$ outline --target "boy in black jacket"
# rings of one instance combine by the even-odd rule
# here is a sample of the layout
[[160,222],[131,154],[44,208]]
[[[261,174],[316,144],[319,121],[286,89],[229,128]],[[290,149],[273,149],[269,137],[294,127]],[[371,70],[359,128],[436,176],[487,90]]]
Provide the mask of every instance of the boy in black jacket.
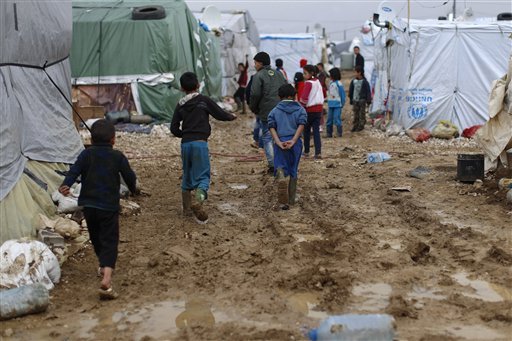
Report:
[[90,238],[99,261],[98,274],[103,276],[99,293],[100,299],[115,299],[118,295],[112,287],[112,274],[117,260],[119,236],[119,227],[120,173],[131,192],[135,195],[138,191],[136,187],[136,176],[130,167],[127,158],[119,151],[112,149],[115,142],[115,129],[112,123],[106,120],[99,120],[92,125],[91,130],[92,146],[80,153],[75,163],[70,169],[62,184],[59,188],[59,192],[66,196],[70,194],[70,188],[81,174],[81,189],[77,205],[83,206],[83,211],[89,232]]
[[[236,115],[230,114],[221,109],[213,100],[199,93],[199,83],[196,75],[191,72],[186,72],[180,78],[180,85],[187,95],[181,99],[175,110],[171,124],[171,132],[176,136],[182,138],[181,151],[183,172],[182,179],[183,214],[188,215],[192,212],[199,223],[207,223],[208,215],[204,210],[201,204],[206,200],[210,182],[210,164],[207,140],[211,132],[208,115],[212,115],[216,120],[229,121],[236,119]],[[195,190],[195,201],[192,205],[191,190]]]
[[371,93],[370,86],[364,75],[364,69],[360,66],[356,66],[355,69],[356,75],[355,79],[351,80],[349,91],[350,104],[353,105],[353,115],[354,115],[352,132],[355,132],[363,130],[366,123],[366,105],[371,103]]

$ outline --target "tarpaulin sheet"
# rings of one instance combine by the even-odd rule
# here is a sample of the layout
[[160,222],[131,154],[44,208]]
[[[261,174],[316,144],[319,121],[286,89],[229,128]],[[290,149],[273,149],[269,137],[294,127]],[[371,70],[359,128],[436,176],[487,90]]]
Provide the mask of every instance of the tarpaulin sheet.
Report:
[[313,34],[302,33],[304,34],[260,34],[260,50],[268,53],[273,61],[278,58],[282,59],[284,64],[284,68],[287,73],[289,81],[293,80],[294,74],[298,71],[303,72],[299,65],[300,59],[307,58],[308,63],[314,65],[322,61],[322,47],[319,39]]
[[[389,109],[393,111],[393,119],[405,128],[422,127],[431,130],[441,120],[450,120],[461,130],[488,121],[487,106],[492,81],[506,72],[508,58],[512,50],[512,45],[509,37],[512,31],[512,23],[503,21],[482,23],[468,22],[412,21],[408,31],[406,21],[395,20],[393,30],[381,32],[376,39],[376,49],[375,58],[378,74],[376,95],[373,102],[372,111]],[[384,103],[387,97],[388,78],[390,82],[389,103],[387,109]]]
[[[122,2],[88,1],[74,0],[73,5],[73,43],[71,51],[71,66],[73,79],[77,81],[85,77],[98,77],[98,85],[102,77],[109,76],[151,75],[162,73],[174,75],[174,80],[164,86],[160,84],[154,85],[150,91],[147,85],[143,85],[135,79],[139,89],[142,112],[161,120],[170,120],[175,106],[182,95],[176,91],[180,89],[179,78],[184,72],[191,71],[196,73],[202,85],[202,89],[205,94],[218,98],[221,91],[221,77],[220,56],[217,39],[213,34],[205,32],[198,24],[196,20],[183,1],[134,1],[126,0]],[[131,20],[132,8],[146,5],[159,5],[165,8],[166,17],[159,20]],[[145,102],[152,99],[151,103]]]
[[[51,2],[29,1],[1,1],[0,6],[0,66],[0,140],[0,200],[4,199],[20,179],[27,159],[49,162],[73,163],[83,147],[79,136],[73,124],[71,107],[68,103],[71,90],[68,54],[71,43],[71,3],[67,1]],[[66,100],[52,83],[50,76],[68,99]],[[40,67],[47,65],[46,71],[50,77]]]

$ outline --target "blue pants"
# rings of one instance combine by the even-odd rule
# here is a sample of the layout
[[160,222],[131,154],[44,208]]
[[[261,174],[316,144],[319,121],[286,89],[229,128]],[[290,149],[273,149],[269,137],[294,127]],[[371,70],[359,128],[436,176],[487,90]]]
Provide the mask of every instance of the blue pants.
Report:
[[308,113],[308,117],[307,122],[304,129],[304,153],[309,154],[310,150],[311,129],[313,129],[313,135],[315,151],[315,156],[321,155],[321,139],[319,130],[320,126],[321,113]]
[[[275,169],[274,174],[275,176],[279,168],[283,169],[285,176],[289,176],[296,179],[298,176],[298,168],[301,156],[302,150],[302,140],[298,139],[297,141],[291,149],[283,150],[274,143],[274,165]],[[291,140],[294,136],[289,136],[285,137],[279,137],[282,142]]]
[[328,108],[328,116],[326,126],[328,127],[332,127],[333,125],[337,127],[341,127],[342,126],[341,113],[341,107],[338,107],[334,108]]
[[270,167],[274,167],[274,157],[273,140],[267,122],[260,121],[260,125],[262,132],[263,147],[264,147],[266,158],[268,162],[268,166]]
[[210,161],[209,156],[208,143],[204,141],[193,141],[189,142],[181,143],[181,152],[183,173],[182,180],[182,190],[187,191],[197,189],[201,189],[207,192],[210,184]]
[[259,148],[263,148],[263,144],[261,130],[261,121],[257,116],[256,119],[254,126],[253,133],[253,140],[258,143]]

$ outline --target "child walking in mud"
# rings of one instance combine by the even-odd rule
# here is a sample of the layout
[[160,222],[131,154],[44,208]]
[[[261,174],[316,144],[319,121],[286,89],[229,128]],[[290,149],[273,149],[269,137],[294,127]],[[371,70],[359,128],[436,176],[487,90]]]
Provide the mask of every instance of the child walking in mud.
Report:
[[286,84],[279,87],[278,94],[281,100],[273,110],[269,113],[268,122],[269,128],[274,141],[274,160],[275,174],[278,184],[278,201],[286,209],[290,205],[295,204],[297,182],[298,176],[298,168],[302,151],[302,141],[300,138],[308,119],[306,111],[298,102],[294,101],[295,95],[295,89],[291,84]]
[[75,163],[70,169],[62,184],[59,188],[59,192],[66,196],[70,194],[70,188],[79,176],[81,176],[81,189],[77,204],[83,207],[83,211],[92,244],[99,261],[98,275],[102,277],[99,295],[101,299],[114,299],[118,297],[118,293],[112,287],[112,277],[118,255],[119,227],[120,174],[133,194],[139,193],[136,187],[136,176],[130,166],[126,157],[119,151],[112,149],[115,142],[115,129],[112,123],[106,120],[99,120],[92,125],[91,132],[92,146],[86,149],[80,153]]
[[[199,223],[207,223],[208,215],[203,206],[203,202],[207,199],[207,195],[210,184],[210,165],[208,145],[207,141],[211,132],[209,121],[209,115],[220,121],[230,121],[236,119],[236,115],[225,112],[211,98],[199,94],[199,83],[196,74],[187,71],[180,78],[180,84],[182,89],[186,94],[179,102],[175,110],[171,125],[171,132],[177,137],[181,138],[182,176],[182,198],[183,212],[186,217],[192,214]],[[193,203],[191,191],[195,191],[195,199]]]

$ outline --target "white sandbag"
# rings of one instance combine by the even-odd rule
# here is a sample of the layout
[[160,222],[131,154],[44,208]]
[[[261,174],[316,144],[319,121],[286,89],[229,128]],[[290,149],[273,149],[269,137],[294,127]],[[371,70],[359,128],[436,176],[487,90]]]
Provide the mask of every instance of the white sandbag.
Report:
[[61,273],[59,263],[57,258],[45,244],[37,241],[9,240],[0,245],[0,287],[12,288],[36,283],[40,283],[50,290],[54,287],[54,283],[58,283],[60,279]]

